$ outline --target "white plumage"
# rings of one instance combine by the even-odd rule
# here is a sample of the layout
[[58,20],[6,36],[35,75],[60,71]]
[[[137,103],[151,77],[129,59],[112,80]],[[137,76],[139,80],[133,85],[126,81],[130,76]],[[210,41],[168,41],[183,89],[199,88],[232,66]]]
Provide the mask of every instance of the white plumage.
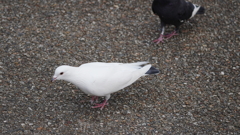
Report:
[[[110,94],[122,89],[130,85],[142,76],[146,75],[146,73],[150,74],[154,74],[160,72],[156,69],[150,66],[150,64],[143,66],[141,66],[148,63],[148,62],[126,63],[127,64],[119,63],[108,63],[98,62],[94,62],[92,63],[82,64],[82,65],[78,67],[74,67],[66,65],[59,66],[55,71],[55,73],[53,77],[53,80],[64,80],[70,82],[74,84],[78,87],[85,93],[94,96],[105,96],[105,101],[101,104],[97,104],[94,108],[100,107],[102,108],[107,104],[107,100],[110,98]],[[96,98],[92,98],[93,101]]]

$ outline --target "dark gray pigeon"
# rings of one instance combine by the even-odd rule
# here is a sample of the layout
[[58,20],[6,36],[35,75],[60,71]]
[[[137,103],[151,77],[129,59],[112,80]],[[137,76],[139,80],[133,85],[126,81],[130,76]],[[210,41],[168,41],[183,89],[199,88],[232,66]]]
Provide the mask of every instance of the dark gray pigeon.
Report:
[[[191,2],[187,2],[184,0],[154,0],[152,4],[152,10],[154,14],[158,15],[161,21],[160,31],[161,31],[159,38],[153,41],[153,42],[160,43],[158,42],[163,42],[163,38],[170,38],[173,36],[178,34],[179,32],[179,26],[185,22],[187,20],[191,18],[197,14],[204,14],[205,10],[204,7],[193,4]],[[164,35],[165,28],[166,24],[173,25],[175,26],[175,30],[171,33],[167,35]]]

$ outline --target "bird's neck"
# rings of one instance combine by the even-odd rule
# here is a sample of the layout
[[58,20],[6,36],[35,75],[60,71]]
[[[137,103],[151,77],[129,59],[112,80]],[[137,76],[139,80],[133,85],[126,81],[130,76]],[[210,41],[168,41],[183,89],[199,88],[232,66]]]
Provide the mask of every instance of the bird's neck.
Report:
[[67,75],[64,79],[64,80],[69,82],[75,84],[75,85],[80,83],[83,82],[83,78],[82,77],[81,72],[79,72],[78,67],[70,67],[70,69]]

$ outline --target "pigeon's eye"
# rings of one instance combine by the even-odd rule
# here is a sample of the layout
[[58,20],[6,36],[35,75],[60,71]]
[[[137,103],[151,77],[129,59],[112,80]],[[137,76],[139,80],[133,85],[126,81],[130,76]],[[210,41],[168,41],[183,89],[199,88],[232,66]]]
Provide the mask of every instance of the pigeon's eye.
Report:
[[63,72],[61,72],[60,75],[63,75]]

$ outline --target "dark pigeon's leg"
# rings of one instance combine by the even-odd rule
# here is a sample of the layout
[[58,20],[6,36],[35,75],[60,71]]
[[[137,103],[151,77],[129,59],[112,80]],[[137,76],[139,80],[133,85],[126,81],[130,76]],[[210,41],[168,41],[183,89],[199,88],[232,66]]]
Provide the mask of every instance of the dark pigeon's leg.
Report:
[[171,33],[166,35],[163,36],[168,39],[175,35],[178,35],[179,31],[179,26],[176,26],[175,30]]
[[165,23],[161,21],[160,31],[161,31],[159,38],[153,41],[154,42],[158,43],[157,44],[161,42],[163,42],[163,38],[165,30]]

